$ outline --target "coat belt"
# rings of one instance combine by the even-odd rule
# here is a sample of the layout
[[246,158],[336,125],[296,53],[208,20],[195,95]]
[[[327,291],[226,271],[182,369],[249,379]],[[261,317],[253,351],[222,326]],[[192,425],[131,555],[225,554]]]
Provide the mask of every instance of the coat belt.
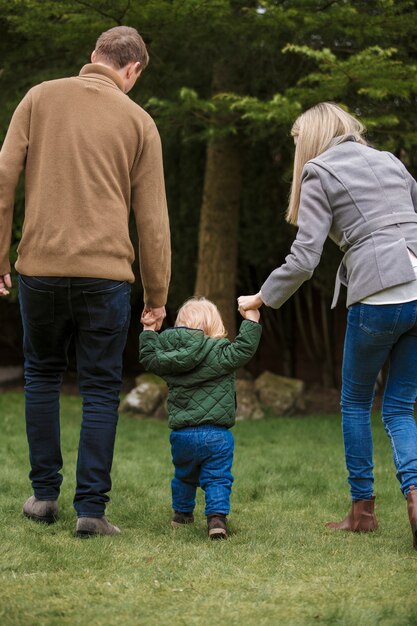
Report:
[[[403,223],[417,223],[417,214],[403,211],[403,212],[394,213],[375,218],[358,226],[351,231],[348,238],[348,243],[341,248],[345,253],[362,239],[376,231],[386,227]],[[341,274],[344,268],[344,256],[336,272],[335,286],[331,308],[335,308],[339,298],[342,281],[341,280]]]

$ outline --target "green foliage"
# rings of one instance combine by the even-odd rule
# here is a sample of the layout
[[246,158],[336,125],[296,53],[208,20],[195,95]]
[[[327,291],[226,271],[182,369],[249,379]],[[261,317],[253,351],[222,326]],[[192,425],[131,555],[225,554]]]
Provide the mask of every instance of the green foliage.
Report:
[[352,92],[359,96],[364,96],[373,101],[376,109],[378,101],[394,97],[409,100],[417,91],[417,64],[404,64],[395,57],[399,51],[394,48],[383,49],[378,46],[372,46],[352,55],[344,60],[339,59],[328,49],[314,50],[306,46],[289,45],[284,48],[284,52],[293,52],[315,60],[319,68],[319,72],[312,72],[298,81],[299,86],[307,85],[313,87],[315,96],[322,100],[336,99],[343,102]]
[[167,128],[167,132],[181,128],[184,141],[209,139],[215,137],[241,134],[252,142],[267,139],[285,125],[290,125],[295,118],[301,111],[301,105],[297,102],[291,101],[280,94],[276,94],[269,100],[263,101],[255,97],[243,96],[230,92],[215,93],[210,99],[200,99],[195,89],[183,88],[179,91],[176,100],[164,100],[154,97],[149,99],[146,106],[160,123],[161,128]]

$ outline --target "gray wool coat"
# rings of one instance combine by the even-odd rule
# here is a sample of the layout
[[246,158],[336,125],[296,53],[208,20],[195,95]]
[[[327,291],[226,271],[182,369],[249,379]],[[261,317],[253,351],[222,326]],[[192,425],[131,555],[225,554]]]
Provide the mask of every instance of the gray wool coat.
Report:
[[417,184],[402,163],[393,155],[353,141],[347,141],[329,149],[306,164],[303,170],[297,236],[283,265],[272,272],[261,288],[262,299],[268,306],[279,308],[313,273],[320,260],[324,243],[328,236],[337,244],[344,254],[337,275],[332,307],[336,307],[341,283],[347,287],[347,306],[389,287],[415,280],[415,275],[408,255],[407,247],[417,256]]

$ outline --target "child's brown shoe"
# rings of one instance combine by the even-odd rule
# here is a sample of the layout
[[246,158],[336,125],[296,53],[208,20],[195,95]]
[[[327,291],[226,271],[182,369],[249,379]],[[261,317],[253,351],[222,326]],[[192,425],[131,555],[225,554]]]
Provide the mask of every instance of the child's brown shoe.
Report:
[[208,535],[210,539],[227,539],[227,517],[222,514],[213,514],[208,516],[207,517]]
[[185,525],[190,524],[194,522],[194,516],[192,512],[182,512],[174,511],[174,515],[172,519],[171,524],[173,528],[181,527]]

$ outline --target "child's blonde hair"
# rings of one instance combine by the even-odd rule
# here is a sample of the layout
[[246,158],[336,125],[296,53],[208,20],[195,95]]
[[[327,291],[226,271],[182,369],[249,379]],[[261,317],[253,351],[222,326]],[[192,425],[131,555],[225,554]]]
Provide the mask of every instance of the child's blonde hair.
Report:
[[366,128],[361,122],[334,103],[328,102],[322,102],[312,107],[299,116],[292,127],[291,134],[296,140],[292,185],[286,218],[289,223],[297,225],[301,185],[301,177],[304,166],[309,160],[315,158],[329,148],[345,141],[349,137],[353,137],[358,143],[367,144],[363,137]]
[[175,322],[175,326],[184,326],[190,328],[199,329],[203,331],[205,335],[214,338],[225,338],[227,334],[219,311],[215,304],[209,300],[203,297],[192,297],[185,302],[178,311],[177,317]]

